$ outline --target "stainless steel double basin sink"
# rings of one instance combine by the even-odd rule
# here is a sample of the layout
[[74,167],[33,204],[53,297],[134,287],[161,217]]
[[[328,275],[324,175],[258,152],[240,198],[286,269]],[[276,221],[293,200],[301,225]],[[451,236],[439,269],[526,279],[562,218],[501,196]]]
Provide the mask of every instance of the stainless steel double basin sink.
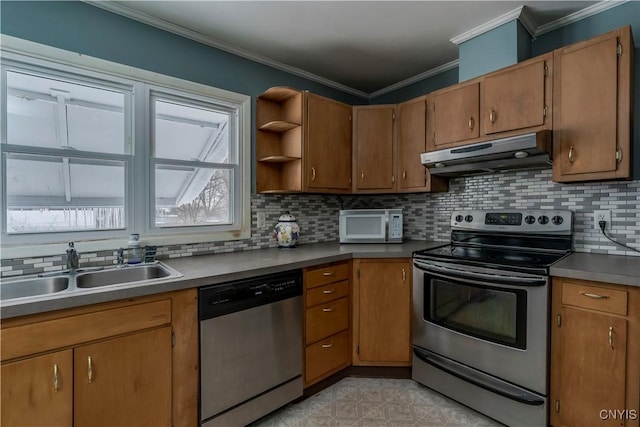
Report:
[[4,280],[0,284],[0,299],[4,301],[20,298],[35,297],[64,293],[78,293],[84,290],[113,286],[134,284],[139,285],[151,284],[162,281],[182,277],[181,273],[158,261],[151,263],[131,265],[120,268],[116,267],[98,270],[84,269],[51,273],[47,273],[41,277],[34,277]]

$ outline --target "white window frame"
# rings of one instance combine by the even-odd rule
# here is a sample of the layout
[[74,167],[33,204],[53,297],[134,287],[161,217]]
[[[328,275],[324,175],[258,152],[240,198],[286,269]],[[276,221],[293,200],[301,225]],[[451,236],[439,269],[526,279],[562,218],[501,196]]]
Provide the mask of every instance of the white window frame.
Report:
[[[131,86],[133,114],[129,129],[125,128],[133,137],[132,153],[119,156],[133,162],[125,168],[125,199],[126,229],[118,230],[80,231],[7,235],[4,224],[6,184],[2,175],[2,240],[0,255],[1,259],[32,257],[63,254],[68,241],[74,241],[80,253],[126,247],[129,233],[140,233],[143,243],[157,246],[248,239],[251,234],[250,198],[251,184],[251,96],[237,93],[63,50],[1,34],[0,41],[3,73],[5,67],[17,62],[20,68],[46,69],[49,74],[59,73],[79,76],[91,83],[109,83],[115,86]],[[234,169],[233,189],[234,223],[226,226],[156,227],[154,210],[155,168],[151,153],[151,92],[160,93],[233,109],[237,112],[229,129],[237,133],[237,166],[225,165],[226,169]],[[6,120],[2,120],[2,145],[6,142]],[[2,96],[1,112],[4,118],[6,110],[6,96]],[[25,152],[34,153],[39,152],[38,147],[23,147]],[[6,87],[2,87],[2,94],[6,93]],[[112,154],[103,157],[113,159]],[[2,159],[4,171],[5,154]]]

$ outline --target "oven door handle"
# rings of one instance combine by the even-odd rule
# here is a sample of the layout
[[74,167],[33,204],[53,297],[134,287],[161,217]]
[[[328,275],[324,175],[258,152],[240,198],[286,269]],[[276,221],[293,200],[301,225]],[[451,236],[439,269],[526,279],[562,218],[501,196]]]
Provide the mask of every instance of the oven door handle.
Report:
[[439,265],[429,264],[414,260],[414,266],[420,270],[432,273],[438,273],[445,274],[450,277],[454,277],[464,279],[477,279],[485,281],[492,281],[509,284],[517,284],[535,286],[544,286],[547,282],[546,277],[542,276],[523,277],[519,276],[502,275],[483,273],[442,266]]
[[476,371],[432,353],[414,347],[413,352],[417,358],[426,363],[451,375],[489,391],[515,401],[529,405],[536,406],[544,405],[545,401],[543,397],[501,380]]

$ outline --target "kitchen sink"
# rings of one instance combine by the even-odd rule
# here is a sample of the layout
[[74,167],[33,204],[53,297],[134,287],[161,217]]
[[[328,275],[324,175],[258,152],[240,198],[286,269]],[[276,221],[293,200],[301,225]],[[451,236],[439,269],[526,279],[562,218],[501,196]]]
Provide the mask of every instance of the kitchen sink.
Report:
[[75,279],[77,288],[92,288],[143,281],[150,281],[156,279],[161,279],[182,276],[178,272],[160,263],[144,264],[133,266],[129,266],[87,273],[78,274]]
[[40,277],[30,277],[22,279],[3,279],[0,285],[0,298],[4,304],[12,304],[9,300],[32,297],[40,299],[45,296],[53,294],[70,296],[98,288],[119,285],[130,285],[141,286],[155,284],[163,281],[182,277],[181,273],[160,262],[156,262],[97,270],[92,267],[73,271],[66,270],[53,273],[45,273]]
[[17,298],[29,297],[56,293],[68,289],[69,285],[69,277],[60,276],[56,277],[49,277],[22,279],[11,281],[3,281],[0,285],[0,299],[5,300]]

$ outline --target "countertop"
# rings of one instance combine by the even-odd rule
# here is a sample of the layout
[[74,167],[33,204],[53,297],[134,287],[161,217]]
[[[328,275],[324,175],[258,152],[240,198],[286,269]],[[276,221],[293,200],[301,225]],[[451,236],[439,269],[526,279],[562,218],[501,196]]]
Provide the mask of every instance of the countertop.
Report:
[[601,254],[583,253],[574,253],[552,265],[550,269],[550,274],[554,276],[587,280],[623,285],[634,286],[640,286],[640,256],[622,256]]
[[[160,283],[115,285],[102,288],[87,289],[67,293],[63,292],[42,296],[3,301],[0,306],[0,318],[3,319],[111,301],[216,284],[266,274],[355,258],[409,258],[414,251],[440,246],[444,242],[424,241],[407,241],[401,244],[351,244],[325,243],[302,245],[292,249],[267,249],[170,259],[162,261],[184,275],[180,278],[168,280]],[[574,253],[553,265],[549,272],[553,276],[590,280],[630,286],[640,286],[640,257],[582,253]]]
[[266,249],[161,260],[166,264],[183,274],[182,278],[172,279],[161,283],[116,285],[100,288],[66,291],[48,295],[3,301],[0,307],[0,318],[3,319],[99,303],[215,284],[266,274],[355,258],[409,258],[414,251],[439,246],[446,243],[430,241],[407,241],[401,244],[351,244],[325,243],[302,245],[292,249]]

